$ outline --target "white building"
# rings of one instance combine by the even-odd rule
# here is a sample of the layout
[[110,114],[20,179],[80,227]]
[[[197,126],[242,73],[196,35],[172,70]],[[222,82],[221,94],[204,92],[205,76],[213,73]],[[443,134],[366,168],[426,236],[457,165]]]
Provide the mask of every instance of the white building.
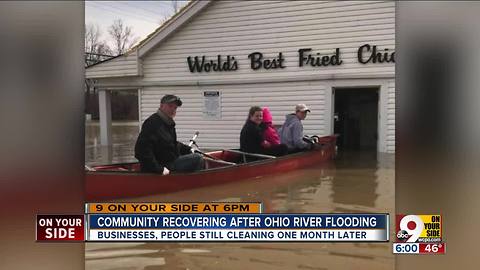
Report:
[[[176,119],[179,141],[188,141],[196,130],[201,131],[197,143],[203,148],[230,148],[239,146],[239,134],[251,105],[269,106],[276,125],[281,125],[287,113],[292,113],[296,103],[306,103],[312,110],[304,122],[304,133],[325,135],[338,132],[335,127],[336,111],[344,129],[341,133],[348,129],[350,133],[347,144],[375,144],[377,151],[391,153],[395,152],[395,65],[394,61],[395,41],[395,2],[384,1],[193,1],[138,46],[123,56],[92,66],[86,70],[86,78],[94,80],[99,93],[102,143],[109,144],[109,91],[139,90],[139,124],[158,109],[161,97],[168,93],[178,95],[185,103],[178,111]],[[220,96],[204,96],[212,91]],[[211,66],[218,62],[219,56],[221,68]],[[259,62],[260,54],[266,62]],[[199,60],[195,66],[195,56]],[[204,56],[205,63],[200,65]]]

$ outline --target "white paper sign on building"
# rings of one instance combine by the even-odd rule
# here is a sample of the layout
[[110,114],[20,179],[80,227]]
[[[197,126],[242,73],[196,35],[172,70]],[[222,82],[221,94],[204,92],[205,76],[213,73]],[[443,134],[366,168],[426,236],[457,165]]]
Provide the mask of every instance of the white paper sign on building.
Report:
[[204,102],[203,117],[206,119],[221,119],[221,101],[220,92],[218,91],[204,91],[203,94],[204,98]]

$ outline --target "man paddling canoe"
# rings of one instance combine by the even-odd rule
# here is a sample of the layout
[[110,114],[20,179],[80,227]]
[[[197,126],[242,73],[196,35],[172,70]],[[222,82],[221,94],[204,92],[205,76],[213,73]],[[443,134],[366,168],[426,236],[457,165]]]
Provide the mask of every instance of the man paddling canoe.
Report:
[[161,100],[161,105],[157,112],[153,114],[144,121],[142,128],[135,145],[135,157],[139,160],[142,172],[147,172],[160,173],[166,176],[170,171],[189,172],[200,170],[204,168],[204,161],[201,155],[195,153],[191,153],[191,147],[177,141],[174,118],[178,107],[182,106],[182,101],[176,95],[165,95]]

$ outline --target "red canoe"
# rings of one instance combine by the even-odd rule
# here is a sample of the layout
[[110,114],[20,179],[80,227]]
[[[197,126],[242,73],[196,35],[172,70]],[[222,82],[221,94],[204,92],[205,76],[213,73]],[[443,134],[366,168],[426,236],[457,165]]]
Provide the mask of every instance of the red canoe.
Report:
[[86,201],[97,201],[175,192],[190,189],[255,178],[255,177],[282,173],[314,165],[332,159],[335,155],[336,136],[320,137],[318,143],[322,146],[315,150],[297,153],[275,158],[267,158],[247,163],[243,162],[245,154],[235,150],[224,150],[207,153],[213,158],[206,158],[207,169],[193,173],[174,173],[164,176],[156,174],[144,173],[139,173],[139,163],[118,164],[92,167],[94,171],[86,171]]

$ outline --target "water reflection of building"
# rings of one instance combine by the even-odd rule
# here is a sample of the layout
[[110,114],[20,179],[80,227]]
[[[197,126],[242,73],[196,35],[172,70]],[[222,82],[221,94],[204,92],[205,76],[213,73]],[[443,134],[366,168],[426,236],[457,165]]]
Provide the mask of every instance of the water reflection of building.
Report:
[[106,146],[99,143],[99,125],[93,121],[87,121],[85,132],[85,162],[90,165],[97,164],[106,164],[128,162],[132,162],[136,161],[133,151],[134,149],[134,144],[139,132],[138,122],[131,122],[133,121],[126,122],[114,123],[112,130],[112,144]]
[[359,152],[345,152],[340,155],[336,161],[336,173],[335,178],[332,182],[332,188],[333,202],[335,205],[335,212],[346,212],[385,211],[394,209],[394,155],[361,151]]
[[375,207],[379,209],[385,209],[385,212],[393,214],[395,207],[395,155],[389,154],[379,153],[377,157],[378,163],[378,168],[376,173],[377,183],[376,194],[377,192],[377,198],[375,202]]
[[329,163],[301,170],[301,171],[296,174],[291,174],[289,177],[296,180],[291,182],[283,187],[279,187],[274,191],[275,196],[270,199],[273,208],[280,212],[287,212],[296,213],[300,212],[305,213],[323,212],[326,213],[333,212],[332,203],[332,196],[333,192],[331,188],[334,179],[335,171],[333,163]]

